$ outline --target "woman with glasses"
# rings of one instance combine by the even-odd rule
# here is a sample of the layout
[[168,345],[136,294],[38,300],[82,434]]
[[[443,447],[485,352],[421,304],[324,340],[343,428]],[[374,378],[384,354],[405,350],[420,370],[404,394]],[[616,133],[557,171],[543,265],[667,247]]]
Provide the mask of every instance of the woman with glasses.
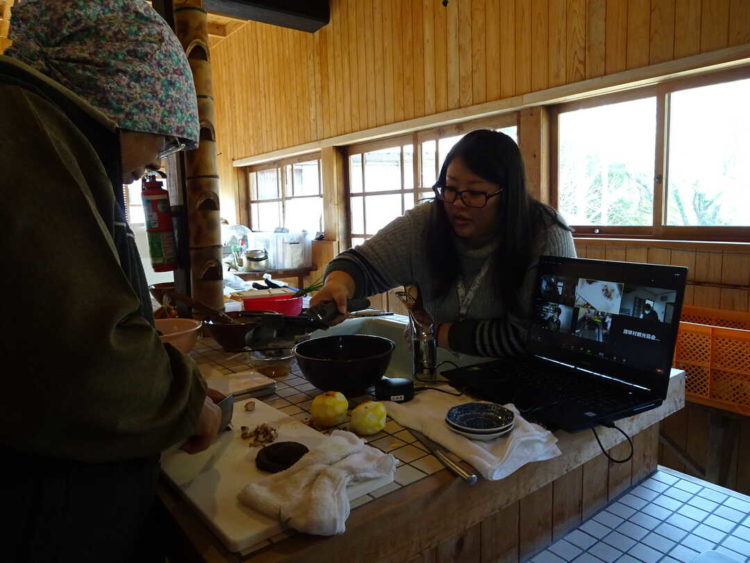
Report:
[[533,199],[526,189],[523,161],[517,144],[509,136],[490,130],[476,130],[465,135],[447,154],[434,189],[436,200],[418,206],[392,222],[362,245],[341,253],[327,267],[325,285],[311,302],[336,301],[342,314],[335,322],[343,321],[347,298],[369,296],[406,284],[416,284],[420,289],[424,308],[438,324],[438,342],[441,346],[472,355],[498,357],[522,353],[526,327],[528,322],[537,260],[539,255],[576,256],[571,231],[553,209]]
[[6,365],[0,411],[0,515],[4,514],[4,561],[151,561],[150,554],[137,550],[147,532],[159,533],[148,518],[155,501],[160,451],[177,444],[194,453],[208,447],[217,434],[220,415],[193,360],[161,341],[153,325],[148,289],[132,232],[124,219],[122,186],[139,178],[169,152],[198,145],[199,123],[193,78],[185,53],[171,29],[147,2],[132,0],[24,0],[13,5],[10,36],[14,44],[0,58],[0,168],[3,178],[0,249],[7,270],[0,284],[6,319],[13,319],[0,340],[0,353]]

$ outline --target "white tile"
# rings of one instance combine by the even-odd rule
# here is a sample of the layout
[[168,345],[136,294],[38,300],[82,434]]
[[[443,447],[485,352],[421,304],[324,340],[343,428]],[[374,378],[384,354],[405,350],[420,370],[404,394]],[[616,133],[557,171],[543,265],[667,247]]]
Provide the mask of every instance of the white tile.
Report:
[[729,497],[724,503],[724,505],[729,507],[740,511],[746,513],[750,513],[750,502],[745,501],[738,499],[734,497]]
[[533,557],[531,561],[534,563],[566,563],[566,560],[561,558],[553,553],[546,550]]
[[734,530],[732,531],[732,535],[744,540],[750,542],[750,528],[743,526],[739,526]]
[[562,557],[565,561],[569,561],[581,554],[582,550],[578,547],[563,539],[551,544],[548,548],[548,550]]
[[689,532],[697,526],[698,522],[680,514],[676,513],[665,520],[670,524]]
[[621,558],[617,560],[617,563],[642,563],[641,561],[627,554],[626,554],[621,557]]
[[616,531],[613,531],[601,540],[605,542],[611,546],[616,548],[621,551],[626,552],[634,546],[637,541]]
[[643,486],[659,493],[661,493],[670,487],[668,484],[658,481],[652,478],[653,479],[648,479],[643,482],[642,485]]
[[587,533],[595,538],[600,539],[610,532],[611,530],[605,526],[593,520],[589,520],[579,527],[583,531]]
[[645,500],[650,501],[659,496],[658,492],[640,485],[631,491],[632,494]]
[[699,522],[703,521],[709,514],[709,513],[696,507],[692,506],[688,504],[685,504],[677,510],[677,513],[696,521]]
[[729,535],[721,544],[721,545],[727,548],[747,556],[750,555],[750,542],[744,540],[734,536]]
[[660,535],[655,533],[651,533],[645,537],[641,542],[655,549],[664,553],[668,552],[675,546],[675,542]]
[[571,563],[600,563],[603,561],[587,552],[584,552]]
[[683,503],[673,498],[662,495],[653,500],[653,503],[658,505],[672,512],[678,509]]
[[393,491],[402,488],[397,482],[393,482],[389,484],[374,491],[370,493],[373,497],[378,498],[383,496]]
[[689,548],[682,545],[678,545],[668,554],[675,559],[683,562],[688,563],[692,560],[699,555],[699,553]]
[[620,517],[624,519],[630,518],[635,512],[635,510],[619,502],[615,502],[605,508],[607,511]]
[[350,502],[350,507],[352,510],[361,506],[373,500],[373,497],[369,495],[364,495],[355,499]]
[[659,563],[679,563],[679,561],[668,556],[667,556],[663,558]]
[[424,473],[417,469],[408,465],[403,465],[396,470],[395,481],[401,485],[405,486],[418,480],[426,476]]
[[682,540],[681,544],[686,546],[700,553],[713,549],[715,547],[715,543],[699,536],[694,534],[690,534]]
[[634,509],[639,510],[645,506],[648,502],[641,498],[631,494],[628,494],[623,496],[620,500],[620,502]]
[[715,551],[719,552],[727,556],[732,558],[739,563],[743,563],[744,559],[743,555],[722,546],[716,546]]
[[675,487],[671,487],[670,489],[666,490],[663,494],[670,497],[682,502],[685,502],[695,495],[682,489]]
[[731,521],[716,515],[712,514],[705,519],[704,523],[710,526],[718,529],[725,532],[729,532],[735,527],[735,523]]
[[702,486],[695,483],[691,481],[684,480],[680,480],[673,485],[678,488],[694,494],[699,492],[702,488]]
[[432,474],[445,468],[445,466],[438,459],[431,455],[428,455],[424,457],[415,461],[411,464],[427,474]]
[[648,530],[652,530],[661,523],[661,521],[647,514],[639,512],[630,517],[630,521]]
[[599,542],[590,548],[588,552],[601,559],[604,561],[609,562],[615,561],[616,559],[622,555],[622,552],[614,548],[603,542]]
[[696,495],[686,502],[690,505],[711,513],[719,504],[715,502],[700,496]]
[[412,445],[406,445],[391,452],[394,456],[403,461],[409,463],[413,461],[426,455],[424,451]]
[[664,471],[656,471],[650,478],[660,481],[669,485],[671,485],[679,481],[679,478]]
[[640,543],[634,546],[628,553],[633,556],[646,563],[653,563],[659,560],[663,555],[663,554],[644,544]]
[[593,517],[594,520],[608,527],[613,529],[620,525],[624,520],[618,516],[617,516],[606,511],[601,511]]
[[649,504],[642,509],[642,512],[660,520],[663,520],[669,517],[673,512],[655,504]]
[[723,503],[728,497],[727,495],[719,492],[707,487],[705,487],[700,491],[697,494],[702,497],[713,501],[719,503]]
[[564,536],[564,539],[573,544],[584,550],[588,549],[590,546],[594,544],[597,540],[588,534],[583,532],[578,529],[576,529]]
[[731,521],[736,523],[741,521],[745,518],[746,514],[725,505],[724,505],[717,508],[714,512],[714,514]]
[[655,532],[663,536],[675,541],[679,541],[688,533],[683,530],[665,522],[663,523],[655,529]]
[[718,543],[726,536],[726,532],[719,530],[716,528],[709,526],[704,523],[695,528],[692,532],[693,535],[696,535],[706,539],[714,543]]
[[638,541],[648,534],[648,530],[640,526],[635,524],[631,521],[626,521],[617,528],[616,531],[633,539]]

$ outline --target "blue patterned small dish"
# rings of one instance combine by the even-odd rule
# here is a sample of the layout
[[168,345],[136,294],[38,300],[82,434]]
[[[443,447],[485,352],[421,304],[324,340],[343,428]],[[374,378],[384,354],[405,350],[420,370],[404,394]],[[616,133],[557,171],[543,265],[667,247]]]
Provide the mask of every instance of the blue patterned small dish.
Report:
[[496,403],[476,403],[467,403],[455,406],[448,410],[446,417],[446,422],[451,428],[464,432],[483,434],[494,434],[512,427],[514,420],[514,412]]

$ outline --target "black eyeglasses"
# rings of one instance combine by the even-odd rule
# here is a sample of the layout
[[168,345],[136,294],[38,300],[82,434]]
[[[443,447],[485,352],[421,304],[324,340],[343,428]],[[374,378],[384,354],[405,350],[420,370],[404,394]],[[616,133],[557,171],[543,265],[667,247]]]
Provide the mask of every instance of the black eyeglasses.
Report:
[[450,203],[454,203],[459,197],[465,206],[475,208],[482,208],[486,206],[489,199],[502,193],[502,187],[495,192],[489,194],[483,191],[467,190],[458,190],[449,186],[435,186],[433,189],[438,199]]
[[185,143],[181,142],[178,138],[174,137],[166,137],[165,143],[163,148],[159,153],[157,158],[161,160],[166,158],[182,150],[186,147]]

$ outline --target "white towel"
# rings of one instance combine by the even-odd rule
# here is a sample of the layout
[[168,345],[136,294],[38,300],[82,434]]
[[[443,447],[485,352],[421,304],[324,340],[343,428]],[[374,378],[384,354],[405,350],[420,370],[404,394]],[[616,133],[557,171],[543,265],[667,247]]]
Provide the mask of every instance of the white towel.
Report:
[[345,488],[349,482],[378,478],[393,474],[396,463],[395,458],[372,447],[350,432],[336,430],[317,447],[311,450],[289,469],[265,477],[246,486],[238,495],[240,502],[272,518],[278,517],[283,525],[293,528],[301,532],[318,535],[342,534],[351,509]]
[[[506,404],[505,407],[513,411],[515,416],[513,430],[504,436],[488,442],[471,440],[450,430],[445,421],[446,412],[453,406],[473,401],[465,395],[458,397],[432,390],[419,391],[413,400],[405,403],[386,402],[388,414],[400,424],[421,432],[472,465],[488,480],[497,480],[505,478],[527,463],[550,459],[562,454],[556,444],[557,439],[552,433],[538,425],[530,423],[523,418],[512,404]],[[445,386],[447,390],[454,391],[451,387]]]

